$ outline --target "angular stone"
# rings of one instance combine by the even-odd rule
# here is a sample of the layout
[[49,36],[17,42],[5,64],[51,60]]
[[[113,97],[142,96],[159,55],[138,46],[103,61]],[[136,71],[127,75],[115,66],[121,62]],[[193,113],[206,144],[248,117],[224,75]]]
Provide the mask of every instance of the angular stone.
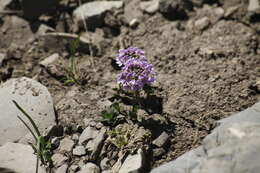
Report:
[[99,131],[99,132],[96,137],[92,140],[89,141],[86,146],[87,150],[91,152],[91,158],[95,160],[100,152],[101,149],[103,144],[102,144],[105,139],[106,131],[106,129],[105,128],[101,128]]
[[159,0],[151,0],[153,1],[148,1],[142,2],[140,3],[140,7],[143,11],[148,13],[151,14],[152,14],[158,11],[159,9]]
[[249,0],[249,4],[248,9],[249,12],[253,12],[260,11],[260,7],[259,0]]
[[118,9],[123,7],[123,2],[121,1],[96,1],[92,2],[88,2],[86,3],[74,10],[73,15],[74,19],[78,24],[80,26],[84,26],[84,24],[82,23],[86,22],[87,28],[91,30],[95,29],[94,28],[102,26],[105,12],[106,12],[113,9],[113,8],[117,8]]
[[165,132],[163,132],[159,137],[155,139],[152,143],[158,147],[163,147],[165,145],[169,138],[169,135]]
[[88,162],[90,163],[86,163],[81,169],[78,173],[100,173],[100,168],[96,165],[92,163]]
[[88,126],[82,133],[79,138],[79,143],[81,144],[86,143],[91,140],[95,138],[97,136],[98,132],[94,127],[92,127]]
[[59,151],[60,149],[61,153],[63,151],[68,152],[72,151],[72,149],[75,143],[74,142],[74,141],[67,137],[66,137],[60,141]]
[[[30,145],[26,145],[15,143],[10,143],[8,142],[0,148],[0,173],[2,168],[3,168],[11,170],[11,172],[24,173],[31,173],[35,172],[36,168],[36,155],[33,154],[34,152]],[[39,167],[39,173],[45,173],[45,171],[43,168]]]
[[55,53],[50,56],[41,61],[40,62],[39,64],[44,67],[48,67],[47,66],[52,64],[56,62],[59,58],[59,54],[57,53]]
[[154,149],[153,150],[153,157],[156,157],[154,158],[162,156],[166,151],[162,148],[156,148]]
[[73,150],[73,155],[78,156],[82,156],[86,154],[86,150],[84,146],[76,146]]
[[61,166],[54,172],[57,173],[66,173],[68,168],[68,166],[69,165],[65,164]]
[[119,173],[130,173],[132,172],[141,173],[144,166],[143,163],[144,165],[144,157],[143,153],[141,149],[139,149],[137,154],[133,155],[131,155],[127,156],[127,157],[124,162],[122,166],[119,171]]
[[208,17],[204,17],[200,19],[199,18],[196,22],[195,20],[195,24],[194,24],[197,29],[201,30],[201,31],[205,29],[209,26],[210,22],[209,18]]
[[253,173],[258,173],[260,169],[259,163],[260,161],[260,137],[259,133],[260,127],[260,102],[245,110],[228,118],[221,120],[219,126],[213,130],[211,134],[206,137],[203,141],[202,146],[198,147],[198,148],[186,153],[175,160],[152,170],[151,173],[173,173],[171,172],[180,173],[231,173],[233,172],[240,173],[248,172]]
[[1,0],[0,3],[0,12],[4,10],[7,5],[11,3],[12,0]]
[[25,122],[29,123],[25,116],[19,111],[13,103],[12,100],[15,100],[32,118],[35,122],[41,132],[45,131],[48,127],[55,124],[55,115],[51,96],[46,87],[39,83],[31,79],[24,77],[16,79],[12,79],[6,82],[0,86],[0,100],[6,100],[1,102],[0,103],[0,108],[1,112],[0,117],[0,145],[4,144],[4,143],[13,141],[17,141],[27,134],[28,130],[20,121],[17,117],[18,115],[25,120]]
[[64,164],[68,159],[67,157],[62,154],[58,153],[55,153],[52,157],[53,164],[57,167],[58,167]]

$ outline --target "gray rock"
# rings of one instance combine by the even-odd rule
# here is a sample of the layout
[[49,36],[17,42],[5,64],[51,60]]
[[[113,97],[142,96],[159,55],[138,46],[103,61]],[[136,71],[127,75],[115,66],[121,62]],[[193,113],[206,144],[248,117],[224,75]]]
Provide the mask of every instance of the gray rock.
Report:
[[52,157],[53,164],[57,167],[59,167],[65,163],[68,159],[67,157],[62,154],[58,153],[55,153]]
[[159,0],[151,0],[153,1],[148,1],[142,2],[140,3],[140,7],[143,11],[147,13],[152,14],[158,11],[159,9]]
[[71,165],[69,169],[70,170],[73,172],[77,172],[80,168],[79,165]]
[[73,134],[72,136],[72,140],[77,141],[79,140],[79,135],[77,134]]
[[48,32],[53,32],[56,30],[44,24],[41,24],[38,29],[36,34],[39,35],[43,35],[47,33]]
[[44,67],[46,67],[53,64],[54,63],[59,59],[59,54],[57,53],[55,53],[50,56],[41,61],[40,62],[39,64]]
[[210,24],[210,21],[208,17],[204,17],[200,19],[196,20],[198,21],[195,21],[194,25],[196,29],[197,27],[197,29],[203,31],[201,30],[205,30]]
[[90,157],[95,160],[99,154],[101,150],[103,143],[103,142],[105,139],[106,132],[106,128],[101,128],[98,132],[97,136],[92,140],[89,141],[86,146],[87,150],[91,152],[91,153]]
[[153,144],[159,147],[163,147],[169,139],[169,135],[165,132],[164,131],[161,135],[152,142]]
[[73,150],[73,155],[77,156],[81,156],[86,155],[86,150],[84,146],[76,146]]
[[143,15],[142,11],[140,9],[140,1],[132,0],[133,1],[128,1],[127,5],[124,6],[124,17],[126,21],[126,23],[130,23],[131,20],[136,18],[137,19],[141,19]]
[[0,3],[0,11],[3,11],[7,5],[11,3],[12,0],[1,0]]
[[83,166],[79,172],[80,173],[100,173],[100,168],[96,165],[92,163],[88,162],[90,163],[87,163]]
[[11,100],[15,100],[33,119],[42,133],[48,127],[55,124],[55,115],[53,107],[53,104],[51,96],[46,87],[39,83],[31,79],[24,77],[16,79],[12,79],[6,82],[0,86],[0,100],[5,100],[4,102],[0,102],[0,108],[1,112],[0,119],[0,145],[1,145],[7,142],[17,141],[27,134],[28,130],[20,121],[17,117],[18,114],[27,122],[27,120],[15,106]]
[[79,143],[82,144],[86,143],[91,140],[95,138],[97,136],[98,132],[98,130],[97,130],[93,127],[88,126],[82,133],[79,138]]
[[233,6],[229,7],[225,10],[224,17],[227,18],[231,16],[233,14],[238,10],[240,6],[238,4],[237,6]]
[[260,11],[260,9],[259,0],[249,0],[249,4],[248,9],[249,12],[253,12]]
[[219,121],[219,126],[209,135],[203,140],[202,146],[198,147],[198,148],[186,153],[180,157],[175,160],[157,168],[151,171],[151,173],[173,173],[171,172],[180,173],[231,173],[233,172],[240,173],[248,172],[253,173],[258,173],[260,169],[259,163],[260,161],[260,136],[259,132],[260,128],[260,102],[243,111],[223,120]]
[[162,148],[156,148],[154,149],[153,150],[153,157],[156,157],[154,158],[162,156],[166,151]]
[[87,28],[91,30],[96,29],[94,28],[102,26],[105,12],[112,10],[113,8],[117,8],[118,9],[123,7],[123,2],[121,1],[95,1],[93,2],[88,2],[86,3],[74,10],[73,15],[74,19],[78,24],[80,27],[84,26],[84,22],[86,22]]
[[[36,155],[33,154],[34,152],[31,146],[15,143],[10,143],[8,142],[0,148],[0,168],[4,168],[9,169],[15,172],[20,173],[31,173],[35,172],[36,166]],[[45,173],[45,171],[44,169],[40,167],[39,169],[39,173]]]
[[67,137],[66,137],[60,141],[59,151],[64,152],[62,151],[68,152],[72,151],[72,149],[74,145],[74,141]]
[[18,59],[22,57],[22,55],[19,50],[20,49],[24,49],[27,44],[32,42],[35,38],[35,36],[31,29],[30,23],[22,18],[12,15],[10,16],[6,16],[6,20],[5,18],[4,23],[1,27],[1,31],[5,33],[6,34],[1,35],[1,39],[6,41],[0,43],[0,45],[3,49],[8,48],[8,51],[7,58],[11,57],[14,58]]
[[29,131],[26,135],[21,138],[18,142],[19,143],[27,145],[31,143],[35,143],[35,139],[34,138],[30,132]]
[[42,14],[48,12],[49,10],[54,9],[56,5],[57,5],[59,1],[57,0],[36,0],[38,1],[30,0],[19,0],[23,9],[23,14],[26,18],[31,20],[36,19]]
[[61,166],[54,172],[57,173],[66,173],[68,168],[68,166],[69,165],[65,164]]
[[118,173],[130,173],[132,172],[141,173],[144,166],[144,158],[143,151],[140,149],[139,149],[137,154],[133,155],[131,155],[127,156],[127,157],[124,162]]
[[[206,155],[205,154],[202,147],[199,147],[187,153],[186,153],[175,160],[171,162],[165,164],[159,167],[152,170],[151,173],[187,173],[191,173],[192,168],[196,167],[200,162],[203,158],[202,156]],[[197,172],[192,172],[193,173],[199,173]]]

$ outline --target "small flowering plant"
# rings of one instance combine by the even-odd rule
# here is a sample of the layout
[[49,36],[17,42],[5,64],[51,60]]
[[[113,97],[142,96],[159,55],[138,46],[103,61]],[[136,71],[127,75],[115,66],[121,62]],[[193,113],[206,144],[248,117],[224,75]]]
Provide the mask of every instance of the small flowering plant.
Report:
[[[137,110],[142,106],[142,102],[141,93],[148,94],[152,93],[152,89],[151,85],[155,82],[155,73],[152,64],[149,63],[145,55],[144,51],[138,48],[134,47],[130,47],[125,49],[119,50],[119,54],[116,58],[116,63],[121,67],[121,71],[117,78],[117,82],[119,85],[119,89],[115,89],[117,92],[116,96],[123,94],[128,97],[132,97],[132,107],[131,111],[125,114],[131,116],[131,118],[136,118],[137,114]],[[119,103],[111,105],[116,105],[116,110],[121,110],[116,112],[118,113],[114,115],[114,111],[107,112],[107,111],[103,112],[103,117],[105,120],[108,116],[111,118],[106,120],[114,120],[118,114],[124,114],[124,111],[119,107]]]

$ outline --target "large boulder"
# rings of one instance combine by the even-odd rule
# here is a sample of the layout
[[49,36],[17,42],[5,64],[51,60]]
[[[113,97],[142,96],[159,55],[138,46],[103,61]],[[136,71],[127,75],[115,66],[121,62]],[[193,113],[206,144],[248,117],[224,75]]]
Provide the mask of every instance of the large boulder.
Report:
[[21,77],[23,78],[12,79],[6,82],[0,86],[0,108],[1,112],[0,117],[0,146],[7,142],[12,142],[17,141],[27,134],[28,130],[20,121],[17,117],[18,115],[22,118],[27,122],[28,122],[26,118],[22,114],[16,107],[12,101],[15,100],[32,118],[42,133],[46,129],[51,125],[55,124],[55,115],[54,111],[53,102],[50,94],[46,87],[34,80],[25,77]]
[[[33,154],[33,150],[31,146],[15,143],[7,143],[1,147],[0,148],[0,172],[2,173],[6,172],[6,173],[10,172],[25,173],[31,173],[35,172],[36,168],[36,155]],[[45,173],[44,169],[40,167],[39,168],[39,173]]]
[[191,151],[186,153],[180,157],[173,161],[159,167],[151,171],[151,173],[219,173],[217,172],[226,173],[233,173],[231,172],[242,173],[246,172],[255,173],[259,173],[260,167],[259,163],[260,161],[260,133],[259,135],[260,127],[260,102],[249,108],[228,118],[219,121],[220,125],[209,135],[203,140],[203,145]]

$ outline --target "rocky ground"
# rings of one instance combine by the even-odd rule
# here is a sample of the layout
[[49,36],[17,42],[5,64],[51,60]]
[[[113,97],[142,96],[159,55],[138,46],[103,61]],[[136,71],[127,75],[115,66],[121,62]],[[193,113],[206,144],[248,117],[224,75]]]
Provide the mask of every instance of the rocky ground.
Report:
[[[10,142],[26,143],[32,140],[26,129],[16,117],[19,112],[11,101],[16,100],[32,115],[41,130],[52,143],[54,170],[58,172],[85,172],[90,169],[94,172],[130,172],[136,170],[147,173],[152,168],[174,159],[186,152],[197,147],[202,143],[202,139],[214,129],[217,121],[249,107],[260,100],[260,7],[257,0],[154,0],[147,1],[135,0],[110,1],[64,0],[59,1],[47,0],[36,2],[28,0],[1,0],[0,5],[0,107],[1,111],[0,122],[0,144],[0,152],[17,148],[17,153],[30,152],[30,148],[21,144],[5,143]],[[139,122],[123,121],[115,125],[102,122],[101,112],[113,103],[117,76],[119,69],[114,61],[119,49],[134,46],[144,49],[150,63],[154,65],[156,75],[155,92],[144,101],[144,108],[137,111]],[[73,55],[77,63],[77,82],[68,83],[68,69]],[[79,43],[74,52],[71,48],[77,38]],[[126,100],[121,105],[126,109],[130,108]],[[35,168],[25,166],[27,173]],[[0,163],[0,168],[9,166]],[[25,171],[19,166],[18,172]],[[16,155],[9,158],[20,158]]]

